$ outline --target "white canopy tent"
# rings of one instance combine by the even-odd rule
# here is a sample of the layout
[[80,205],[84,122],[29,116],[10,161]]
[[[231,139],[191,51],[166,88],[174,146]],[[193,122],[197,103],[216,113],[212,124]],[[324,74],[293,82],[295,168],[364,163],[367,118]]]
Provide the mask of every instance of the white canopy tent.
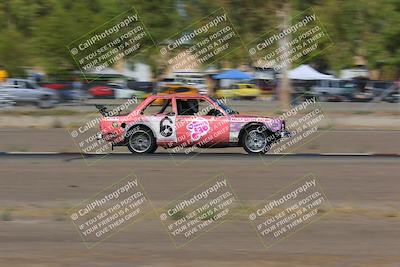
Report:
[[300,65],[300,66],[288,72],[289,79],[296,80],[333,80],[337,79],[332,75],[329,75],[323,74],[317,71],[308,65]]

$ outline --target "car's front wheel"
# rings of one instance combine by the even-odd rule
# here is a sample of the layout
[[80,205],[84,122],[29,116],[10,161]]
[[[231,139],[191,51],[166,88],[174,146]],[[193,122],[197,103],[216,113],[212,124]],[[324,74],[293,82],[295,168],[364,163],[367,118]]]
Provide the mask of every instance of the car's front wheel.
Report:
[[128,136],[128,145],[127,143],[128,148],[132,153],[139,154],[154,153],[157,148],[156,140],[151,130],[149,129],[143,128],[139,128],[139,129],[129,132]]
[[245,130],[245,131],[242,138],[242,145],[245,151],[249,154],[265,154],[268,150],[270,143],[268,140],[268,135],[267,131],[261,131],[259,126],[254,126]]

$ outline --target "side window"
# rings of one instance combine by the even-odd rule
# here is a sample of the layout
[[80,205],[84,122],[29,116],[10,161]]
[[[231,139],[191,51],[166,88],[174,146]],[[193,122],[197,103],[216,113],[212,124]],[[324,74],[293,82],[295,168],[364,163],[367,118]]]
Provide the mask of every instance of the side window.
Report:
[[19,82],[19,87],[22,88],[29,88],[27,83],[22,81]]
[[31,83],[25,82],[24,83],[25,88],[30,89],[34,89],[34,87]]
[[194,115],[199,116],[204,116],[208,115],[212,116],[217,112],[214,112],[216,108],[215,107],[213,104],[207,101],[202,99],[203,100],[198,101],[198,112]]
[[335,87],[338,88],[340,88],[340,81],[335,81],[334,84],[335,82]]
[[196,99],[178,99],[176,100],[178,115],[185,115],[187,116],[196,115],[194,114],[198,112],[198,103]]
[[177,99],[177,103],[178,115],[195,116],[220,116],[224,114],[219,110],[211,103],[203,99]]
[[155,99],[141,112],[143,115],[150,116],[160,114],[167,114],[168,112],[172,112],[172,104],[171,99],[161,100],[163,99]]
[[18,81],[13,81],[13,87],[16,88],[22,88],[22,87]]

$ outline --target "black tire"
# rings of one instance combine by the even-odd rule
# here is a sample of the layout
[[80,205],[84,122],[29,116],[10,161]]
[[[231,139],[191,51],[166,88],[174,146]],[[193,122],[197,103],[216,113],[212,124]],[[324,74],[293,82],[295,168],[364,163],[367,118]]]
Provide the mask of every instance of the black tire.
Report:
[[158,148],[158,147],[156,144],[151,151],[148,153],[154,153]]
[[263,126],[256,126],[256,125],[248,128],[244,130],[244,132],[241,138],[241,144],[244,149],[247,153],[252,155],[259,154],[265,154],[269,149],[270,143],[268,140],[269,132],[265,130]]
[[43,95],[37,103],[38,107],[44,109],[49,108],[53,108],[55,105],[55,101],[51,96],[47,95]]
[[127,146],[131,153],[136,154],[144,154],[153,153],[156,151],[157,147],[156,140],[151,130],[145,127],[141,127],[139,128],[135,128],[131,130],[128,132],[127,141]]

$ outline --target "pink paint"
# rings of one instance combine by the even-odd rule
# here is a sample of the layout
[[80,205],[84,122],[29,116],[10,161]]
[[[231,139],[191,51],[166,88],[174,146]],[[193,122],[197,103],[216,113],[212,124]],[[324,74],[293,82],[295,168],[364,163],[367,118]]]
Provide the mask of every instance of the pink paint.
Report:
[[202,136],[206,135],[210,128],[208,121],[206,119],[199,117],[197,118],[188,124],[186,128],[191,132],[191,138],[194,142],[195,141],[199,140]]

